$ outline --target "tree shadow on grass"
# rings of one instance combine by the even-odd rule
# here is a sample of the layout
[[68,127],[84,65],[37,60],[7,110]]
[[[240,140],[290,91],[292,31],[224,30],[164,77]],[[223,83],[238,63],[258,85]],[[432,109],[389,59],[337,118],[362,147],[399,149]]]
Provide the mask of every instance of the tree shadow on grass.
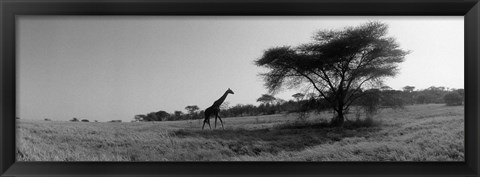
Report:
[[282,124],[269,128],[249,130],[243,129],[237,129],[215,130],[211,131],[207,130],[186,130],[184,129],[175,131],[174,134],[177,138],[201,138],[218,142],[223,146],[228,148],[238,155],[247,155],[254,156],[263,153],[277,154],[282,151],[299,151],[312,146],[336,142],[348,137],[367,137],[372,135],[380,130],[377,124],[357,124],[360,122],[346,122],[343,128],[334,127],[325,122],[318,122],[316,123],[294,123]]

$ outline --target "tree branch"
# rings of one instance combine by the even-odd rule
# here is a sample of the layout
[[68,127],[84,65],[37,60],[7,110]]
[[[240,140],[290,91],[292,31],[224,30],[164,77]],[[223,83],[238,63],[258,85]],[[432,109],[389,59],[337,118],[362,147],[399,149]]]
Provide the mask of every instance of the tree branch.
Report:
[[354,97],[350,100],[347,100],[351,102],[349,103],[348,103],[346,107],[348,107],[357,99],[367,94],[367,93],[364,92],[364,93],[359,94]]
[[336,89],[333,85],[331,81],[325,71],[326,70],[320,69],[320,71],[324,74],[326,81],[331,88],[334,93],[335,95],[336,93]]
[[[354,92],[358,92],[358,91],[365,82],[374,78],[374,76],[372,76],[368,78],[361,82],[357,87],[357,88],[352,91],[353,93],[345,100],[349,101],[353,97],[355,96]],[[353,98],[353,100],[354,100],[358,98]]]

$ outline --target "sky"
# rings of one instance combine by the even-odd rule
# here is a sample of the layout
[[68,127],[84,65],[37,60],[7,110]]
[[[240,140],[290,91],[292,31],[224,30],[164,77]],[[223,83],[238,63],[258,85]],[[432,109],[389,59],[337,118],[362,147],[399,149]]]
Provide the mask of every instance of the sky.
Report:
[[[401,48],[412,51],[399,66],[401,70],[396,77],[385,80],[385,84],[397,90],[407,85],[422,89],[432,86],[444,86],[450,88],[464,88],[464,27],[463,16],[448,17],[444,16],[398,17],[378,16],[359,17],[310,16],[248,16],[244,17],[234,16],[18,16],[17,24],[17,118],[38,120],[48,118],[55,120],[69,120],[74,118],[103,121],[116,120],[131,121],[136,114],[145,114],[162,110],[172,113],[176,110],[186,112],[185,107],[189,105],[197,105],[202,110],[208,107],[230,87],[235,93],[226,99],[230,106],[241,104],[258,104],[255,100],[267,91],[259,74],[268,71],[253,64],[260,57],[266,49],[278,46],[292,46],[312,42],[312,36],[317,30],[332,29],[340,30],[348,26],[355,26],[371,21],[379,21],[389,25],[388,36],[395,37]],[[274,96],[287,100],[299,90],[287,90]]]

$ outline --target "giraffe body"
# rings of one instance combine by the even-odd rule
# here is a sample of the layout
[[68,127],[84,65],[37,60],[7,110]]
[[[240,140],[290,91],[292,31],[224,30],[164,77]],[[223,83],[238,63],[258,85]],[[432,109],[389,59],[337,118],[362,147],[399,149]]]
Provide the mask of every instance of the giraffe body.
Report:
[[211,115],[215,116],[215,129],[216,127],[217,122],[217,118],[219,119],[222,125],[222,128],[224,128],[223,126],[223,122],[218,114],[219,114],[220,110],[220,106],[225,100],[228,94],[234,94],[234,92],[232,90],[228,89],[219,99],[214,102],[212,106],[208,107],[204,112],[205,114],[205,118],[203,123],[202,130],[203,130],[206,123],[209,125],[209,126],[211,130],[210,119]]

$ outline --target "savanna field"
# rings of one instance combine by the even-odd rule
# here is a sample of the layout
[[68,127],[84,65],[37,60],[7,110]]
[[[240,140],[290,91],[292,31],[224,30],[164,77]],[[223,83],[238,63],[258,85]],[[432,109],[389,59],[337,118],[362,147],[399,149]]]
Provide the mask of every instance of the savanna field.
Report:
[[[281,114],[262,116],[224,118],[225,131],[218,122],[216,130],[209,130],[207,124],[205,130],[201,130],[202,120],[155,122],[110,123],[102,122],[80,122],[17,120],[17,161],[24,161],[464,161],[464,106],[446,106],[442,104],[408,105],[403,109],[383,109],[369,121],[362,117],[358,118],[353,111],[347,115],[348,122],[341,128],[330,127],[326,122],[334,116],[327,111],[320,114],[313,114],[304,120],[298,120],[298,114]],[[215,123],[212,117],[211,124],[213,129]]]

